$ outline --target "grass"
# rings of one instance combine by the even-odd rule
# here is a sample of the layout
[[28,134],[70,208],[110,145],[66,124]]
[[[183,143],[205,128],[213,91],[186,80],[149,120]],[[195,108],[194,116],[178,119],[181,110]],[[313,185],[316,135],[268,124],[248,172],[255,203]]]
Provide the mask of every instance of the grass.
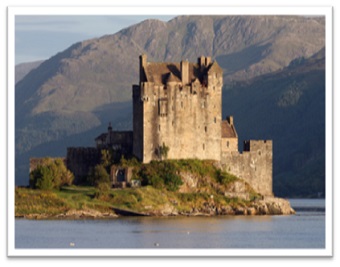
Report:
[[[15,212],[16,216],[24,216],[34,214],[44,214],[48,216],[53,216],[64,213],[70,210],[80,210],[93,209],[102,212],[112,212],[114,208],[123,209],[138,212],[153,212],[161,211],[167,206],[173,206],[179,212],[190,212],[194,209],[198,209],[211,204],[218,208],[228,205],[234,207],[239,205],[244,206],[250,202],[236,198],[229,198],[223,195],[229,183],[237,181],[237,177],[221,171],[216,168],[211,161],[189,160],[172,160],[163,162],[153,162],[148,165],[148,174],[157,176],[160,172],[159,168],[164,165],[170,164],[173,173],[177,175],[182,172],[189,172],[198,179],[197,187],[191,189],[185,193],[178,190],[170,190],[165,186],[157,188],[153,186],[148,185],[137,188],[108,188],[104,190],[89,186],[65,186],[58,190],[53,190],[47,191],[34,189],[30,189],[17,187],[15,190]],[[143,167],[125,159],[125,165],[133,165],[137,168]],[[255,199],[257,195],[249,186],[248,191]]]

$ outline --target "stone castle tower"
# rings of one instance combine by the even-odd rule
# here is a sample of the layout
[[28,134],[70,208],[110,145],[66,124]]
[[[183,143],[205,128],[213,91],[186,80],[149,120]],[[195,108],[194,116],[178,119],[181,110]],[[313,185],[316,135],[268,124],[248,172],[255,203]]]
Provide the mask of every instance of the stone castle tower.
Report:
[[184,61],[177,63],[153,63],[147,61],[147,56],[143,54],[140,58],[140,78],[139,85],[133,85],[133,154],[140,160],[145,163],[161,158],[160,148],[164,146],[168,147],[167,159],[190,158],[220,160],[221,152],[221,124],[222,74],[222,70],[216,61],[212,61],[210,57],[199,57],[197,63],[191,63]]
[[140,55],[140,70],[139,85],[133,85],[133,153],[143,163],[163,159],[162,149],[168,147],[167,159],[188,159],[193,158],[215,160],[221,163],[221,168],[243,179],[259,192],[267,196],[272,196],[272,140],[252,140],[244,141],[244,148],[241,154],[238,150],[238,137],[232,116],[222,120],[222,96],[223,72],[216,61],[212,61],[210,57],[201,56],[195,64],[184,61],[173,63],[161,63],[147,62],[147,55]]

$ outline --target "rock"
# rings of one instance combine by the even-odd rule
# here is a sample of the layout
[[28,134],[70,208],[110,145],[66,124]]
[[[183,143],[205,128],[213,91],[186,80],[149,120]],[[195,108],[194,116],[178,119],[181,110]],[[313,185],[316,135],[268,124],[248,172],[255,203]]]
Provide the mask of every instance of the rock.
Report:
[[248,208],[247,209],[247,215],[256,215],[257,213],[256,209],[254,207],[250,207]]
[[295,214],[295,212],[291,207],[289,201],[286,200],[281,198],[271,197],[264,197],[263,200],[258,201],[254,203],[254,207],[256,210],[258,215],[288,215]]
[[227,206],[223,206],[221,209],[221,213],[219,214],[224,215],[235,215],[235,211],[231,208],[233,207]]
[[166,205],[163,205],[161,212],[160,212],[162,216],[177,215],[178,213],[176,209],[177,208],[175,208],[169,204],[164,204]]
[[235,210],[235,215],[247,215],[247,209],[246,209],[243,207],[237,207]]
[[180,193],[186,193],[191,192],[196,190],[197,188],[198,179],[196,175],[190,172],[181,172],[180,175],[182,179],[183,183],[180,187],[179,190]]

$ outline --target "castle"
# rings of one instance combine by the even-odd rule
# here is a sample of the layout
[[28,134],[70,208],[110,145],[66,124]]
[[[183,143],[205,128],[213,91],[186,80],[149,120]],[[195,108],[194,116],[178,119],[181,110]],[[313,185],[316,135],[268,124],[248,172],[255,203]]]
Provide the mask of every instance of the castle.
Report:
[[[90,148],[68,148],[66,162],[69,169],[74,173],[76,178],[75,183],[80,182],[88,173],[89,168],[100,160],[100,149],[111,147],[118,158],[123,155],[133,155],[143,163],[147,163],[153,160],[172,159],[187,159],[191,158],[215,160],[220,163],[221,168],[245,180],[258,192],[267,196],[272,196],[272,140],[253,140],[245,141],[242,153],[238,152],[238,137],[232,116],[222,120],[222,98],[223,72],[217,62],[208,57],[201,56],[195,64],[184,60],[178,63],[163,63],[148,62],[146,55],[140,55],[139,85],[133,85],[133,131],[113,131],[110,124],[107,133],[103,133],[96,138],[96,147]],[[111,171],[112,180],[117,180],[118,170]],[[163,149],[167,148],[165,154]]]

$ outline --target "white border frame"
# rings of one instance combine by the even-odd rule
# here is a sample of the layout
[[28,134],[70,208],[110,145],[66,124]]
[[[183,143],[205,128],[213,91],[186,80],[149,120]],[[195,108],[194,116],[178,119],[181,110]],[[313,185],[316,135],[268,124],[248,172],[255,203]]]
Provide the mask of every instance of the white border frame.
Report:
[[[333,60],[333,8],[328,6],[311,7],[307,6],[293,7],[255,7],[199,6],[195,7],[189,6],[149,7],[151,6],[117,7],[8,7],[8,86],[7,90],[8,116],[7,120],[8,130],[8,144],[7,189],[8,195],[7,230],[7,250],[8,256],[93,256],[124,256],[128,257],[137,256],[141,257],[158,256],[194,256],[198,257],[213,256],[249,256],[253,257],[270,256],[333,256],[333,156],[332,152],[333,142]],[[326,104],[326,141],[326,216],[325,249],[219,249],[103,249],[99,250],[83,249],[50,249],[46,250],[34,249],[15,249],[15,242],[14,204],[15,172],[15,114],[14,110],[15,102],[15,79],[14,75],[15,65],[15,15],[147,15],[149,14],[166,15],[180,14],[187,15],[321,15],[325,16],[326,27],[325,31],[326,35]]]

